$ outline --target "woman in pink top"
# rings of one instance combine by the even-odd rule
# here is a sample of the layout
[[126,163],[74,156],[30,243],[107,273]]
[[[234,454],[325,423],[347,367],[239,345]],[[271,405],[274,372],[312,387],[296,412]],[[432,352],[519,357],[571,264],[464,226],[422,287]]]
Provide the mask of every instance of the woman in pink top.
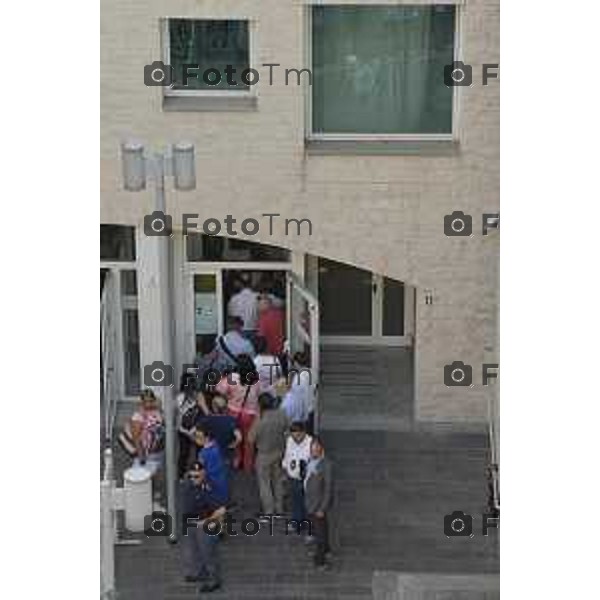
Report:
[[[242,367],[238,372],[233,372],[223,375],[214,389],[227,399],[228,413],[236,418],[242,437],[242,443],[237,446],[233,465],[250,473],[254,470],[254,447],[248,443],[248,433],[259,412],[258,405],[258,387],[255,383],[257,378],[252,375],[253,371]],[[245,364],[243,357],[238,357],[240,364]],[[244,384],[251,381],[249,385]]]

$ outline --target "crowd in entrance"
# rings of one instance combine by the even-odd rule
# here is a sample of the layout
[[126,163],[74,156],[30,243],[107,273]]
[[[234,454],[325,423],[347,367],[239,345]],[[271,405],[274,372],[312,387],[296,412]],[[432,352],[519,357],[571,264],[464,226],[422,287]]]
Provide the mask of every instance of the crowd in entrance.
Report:
[[[177,401],[178,412],[177,429],[179,440],[178,472],[180,484],[181,514],[198,516],[197,526],[186,530],[181,538],[185,581],[198,583],[202,592],[217,590],[222,585],[217,551],[223,535],[215,535],[208,524],[226,519],[227,515],[243,498],[236,497],[235,472],[255,473],[262,511],[257,516],[259,522],[272,524],[274,519],[285,520],[286,532],[294,532],[303,537],[312,550],[314,565],[321,570],[329,567],[328,517],[333,497],[331,462],[326,458],[323,440],[314,435],[314,391],[308,357],[305,353],[290,354],[284,339],[285,306],[282,300],[266,289],[255,290],[242,276],[235,282],[235,292],[228,302],[228,328],[225,334],[217,337],[213,351],[199,359],[196,371],[182,373]],[[159,409],[151,392],[144,392],[139,410],[132,419],[131,435],[137,459],[151,465],[155,473],[159,468],[163,445],[156,441],[164,430]]]

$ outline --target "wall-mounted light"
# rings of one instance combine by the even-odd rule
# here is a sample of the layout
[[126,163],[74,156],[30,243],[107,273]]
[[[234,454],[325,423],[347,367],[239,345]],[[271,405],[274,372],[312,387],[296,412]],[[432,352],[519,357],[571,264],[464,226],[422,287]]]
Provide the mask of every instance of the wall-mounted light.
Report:
[[424,291],[425,299],[425,304],[428,305],[432,305],[433,303],[433,292],[431,289],[427,289]]

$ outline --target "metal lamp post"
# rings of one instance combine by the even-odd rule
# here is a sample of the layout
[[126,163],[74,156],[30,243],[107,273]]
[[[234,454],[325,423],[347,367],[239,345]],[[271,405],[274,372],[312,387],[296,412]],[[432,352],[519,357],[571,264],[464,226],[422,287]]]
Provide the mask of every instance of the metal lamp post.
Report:
[[[187,143],[173,144],[168,151],[154,153],[146,158],[143,145],[130,142],[121,145],[124,188],[129,191],[144,191],[148,178],[154,182],[155,200],[154,210],[166,214],[165,175],[173,175],[175,189],[180,190],[192,190],[196,188],[194,145]],[[158,235],[156,239],[158,255],[162,326],[161,331],[165,355],[163,359],[165,364],[173,366],[174,352],[174,323],[173,280],[171,254],[171,235]],[[166,480],[167,509],[176,524],[176,490],[177,468],[175,434],[175,398],[173,386],[165,386],[164,391],[166,430]],[[175,542],[177,538],[177,526],[170,536],[170,541]]]

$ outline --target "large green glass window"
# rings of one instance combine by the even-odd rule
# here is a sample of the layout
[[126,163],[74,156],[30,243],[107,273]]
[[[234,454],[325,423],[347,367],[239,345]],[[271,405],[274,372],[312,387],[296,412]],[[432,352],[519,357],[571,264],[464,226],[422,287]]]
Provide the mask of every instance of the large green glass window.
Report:
[[447,5],[356,6],[352,5],[313,6],[312,13],[312,51],[313,73],[312,104],[312,133],[318,134],[450,134],[452,130],[452,103],[453,89],[444,84],[444,66],[452,63],[454,54],[455,7]]

